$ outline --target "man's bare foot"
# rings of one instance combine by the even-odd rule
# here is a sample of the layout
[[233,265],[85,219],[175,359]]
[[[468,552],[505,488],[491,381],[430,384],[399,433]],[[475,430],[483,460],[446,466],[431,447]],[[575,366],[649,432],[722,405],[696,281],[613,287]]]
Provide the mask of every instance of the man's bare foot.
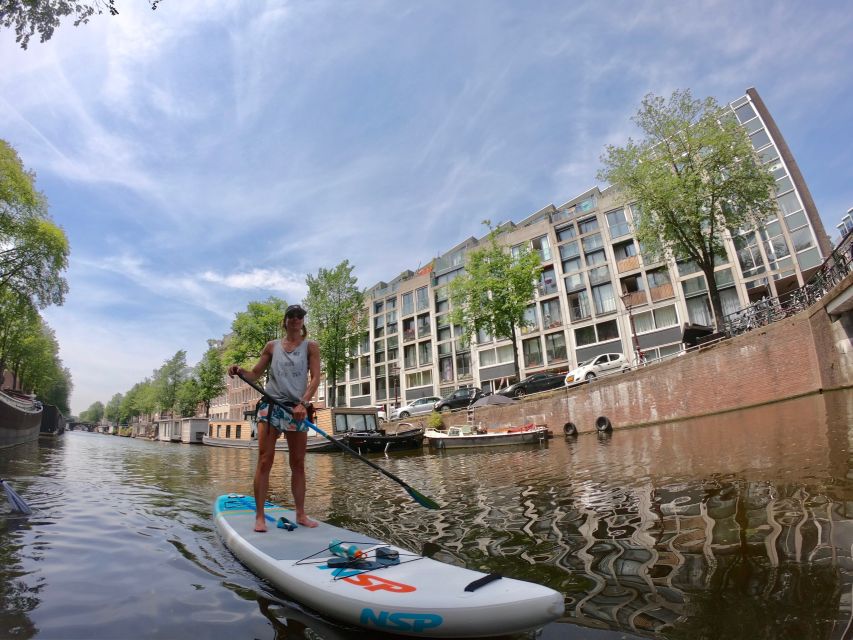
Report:
[[262,515],[256,519],[254,529],[255,532],[266,532],[267,530],[265,519]]
[[296,517],[296,521],[299,525],[304,526],[309,528],[313,528],[318,526],[318,522],[311,519],[306,515]]

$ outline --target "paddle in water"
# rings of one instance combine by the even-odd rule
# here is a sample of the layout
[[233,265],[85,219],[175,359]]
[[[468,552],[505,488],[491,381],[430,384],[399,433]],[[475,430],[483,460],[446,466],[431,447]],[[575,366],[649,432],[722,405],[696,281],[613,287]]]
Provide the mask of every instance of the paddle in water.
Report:
[[[334,438],[308,420],[303,421],[308,427],[331,442],[339,448],[362,461],[392,480],[400,484],[413,499],[419,504],[430,509],[441,509],[440,505],[432,499],[422,494],[410,486],[399,478],[361,455],[345,444]],[[290,409],[274,399],[268,396],[262,388],[239,373],[237,375],[247,384],[257,391],[268,401],[275,404],[288,413],[292,413]]]

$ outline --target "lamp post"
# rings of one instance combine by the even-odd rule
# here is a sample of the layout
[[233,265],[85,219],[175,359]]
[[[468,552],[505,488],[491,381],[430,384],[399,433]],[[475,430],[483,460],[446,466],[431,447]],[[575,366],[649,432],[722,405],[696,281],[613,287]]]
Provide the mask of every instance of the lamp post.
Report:
[[631,293],[625,292],[620,298],[628,313],[632,336],[633,344],[637,360],[637,365],[641,364],[644,359],[643,354],[641,350],[636,332],[635,324],[632,312],[631,297]]
[[393,377],[394,381],[394,394],[395,398],[394,403],[394,409],[398,408],[398,400],[399,378],[399,370],[400,372],[399,365],[395,364],[390,367],[390,372]]

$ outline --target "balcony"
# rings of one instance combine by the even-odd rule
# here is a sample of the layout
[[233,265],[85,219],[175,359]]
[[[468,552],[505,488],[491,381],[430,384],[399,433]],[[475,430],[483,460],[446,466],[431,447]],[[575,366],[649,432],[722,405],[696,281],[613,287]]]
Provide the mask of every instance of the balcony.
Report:
[[622,273],[627,271],[634,270],[639,268],[639,256],[631,256],[617,261],[617,272]]
[[655,302],[675,297],[674,296],[674,290],[671,283],[667,283],[655,287],[651,287],[649,291],[650,292],[651,300]]
[[647,304],[648,300],[645,291],[638,291],[640,292],[627,293],[622,295],[621,298],[626,307],[634,307]]

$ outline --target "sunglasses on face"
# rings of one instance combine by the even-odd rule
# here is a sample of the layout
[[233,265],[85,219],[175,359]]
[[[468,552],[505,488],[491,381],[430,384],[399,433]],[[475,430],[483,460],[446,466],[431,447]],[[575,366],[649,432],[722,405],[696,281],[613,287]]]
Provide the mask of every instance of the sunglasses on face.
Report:
[[296,318],[300,319],[305,318],[303,314],[294,313],[290,313],[285,316],[287,320],[292,319],[296,319]]

